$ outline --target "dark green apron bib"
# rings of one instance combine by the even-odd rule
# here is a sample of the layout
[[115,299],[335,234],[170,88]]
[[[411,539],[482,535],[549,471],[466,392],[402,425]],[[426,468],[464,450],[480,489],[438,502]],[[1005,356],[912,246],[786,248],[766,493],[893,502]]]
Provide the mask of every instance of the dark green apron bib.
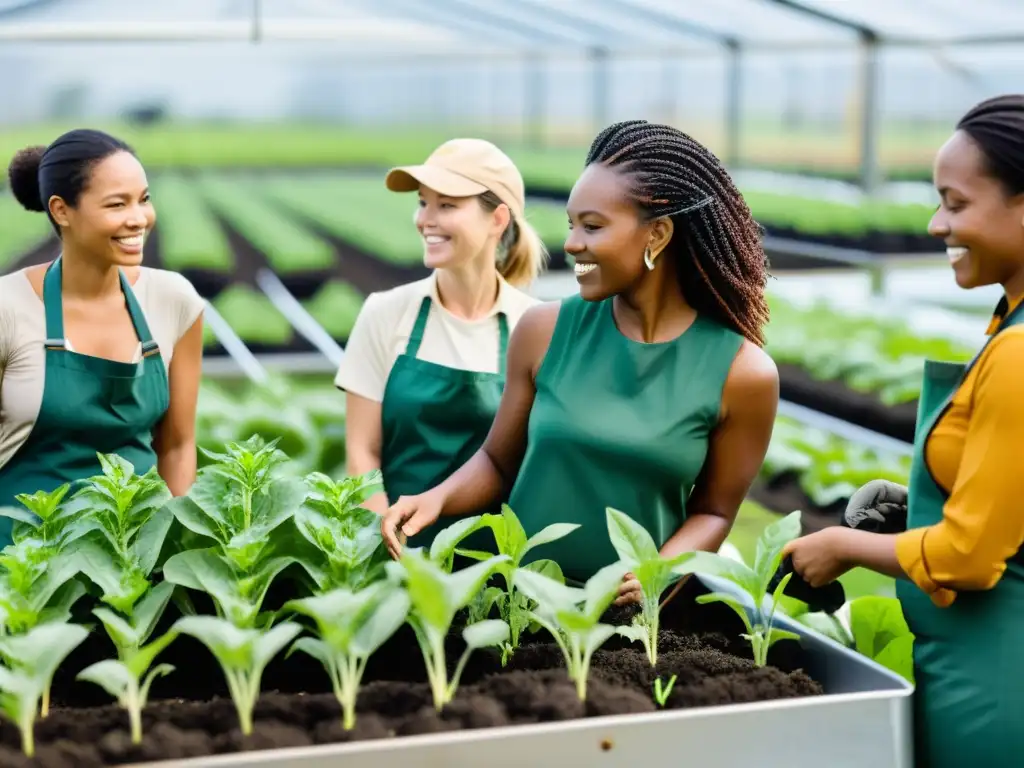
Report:
[[[482,445],[495,418],[505,384],[508,329],[506,316],[499,313],[499,373],[477,372],[447,367],[417,358],[432,303],[430,297],[424,297],[404,354],[398,357],[388,377],[382,404],[382,445],[381,468],[386,495],[391,505],[401,496],[418,495],[440,484],[474,455]],[[437,533],[456,519],[443,519],[408,540],[408,546],[429,548]],[[486,549],[494,549],[493,538],[479,543]],[[462,545],[472,549],[471,536]]]
[[[1009,768],[1021,765],[1024,753],[1024,656],[1021,649],[1021,634],[1024,629],[1024,564],[1020,552],[1009,561],[1001,582],[992,590],[959,592],[954,603],[945,609],[935,605],[927,594],[906,579],[897,580],[897,592],[909,627],[914,634],[915,698],[915,764],[924,768],[965,768],[969,766]],[[967,365],[928,361],[925,367],[909,485],[908,529],[939,524],[949,495],[938,485],[925,461],[926,441],[980,353]],[[1024,314],[1019,307],[1002,321],[996,333],[1010,326],[1024,323]]]
[[[116,454],[133,464],[139,474],[147,471],[157,463],[152,444],[152,431],[169,407],[169,387],[165,366],[141,309],[124,274],[119,278],[135,331],[142,346],[142,357],[138,363],[124,363],[68,351],[64,334],[62,300],[62,262],[59,256],[45,273],[43,290],[46,324],[44,384],[40,411],[28,438],[0,472],[0,506],[15,506],[17,495],[42,490],[48,492],[68,482],[75,491],[82,480],[102,472],[96,453]],[[0,547],[11,543],[12,520],[0,517]]]

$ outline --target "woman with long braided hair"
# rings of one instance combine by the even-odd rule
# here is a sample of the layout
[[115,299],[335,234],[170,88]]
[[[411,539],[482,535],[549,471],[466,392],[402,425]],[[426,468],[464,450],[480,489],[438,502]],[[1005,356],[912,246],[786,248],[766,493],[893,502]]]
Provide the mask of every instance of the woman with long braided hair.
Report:
[[[509,344],[508,380],[497,416],[483,448],[445,482],[419,496],[399,499],[382,519],[382,532],[394,556],[400,552],[399,531],[411,536],[441,516],[471,514],[505,497],[530,536],[552,522],[576,523],[582,527],[537,551],[538,556],[555,560],[567,578],[580,583],[616,559],[605,521],[607,506],[625,512],[648,530],[666,557],[693,550],[717,550],[728,535],[737,512],[766,454],[778,403],[777,367],[761,348],[768,313],[764,296],[767,271],[760,230],[724,167],[707,148],[675,128],[633,120],[610,126],[595,139],[567,205],[570,230],[564,249],[573,256],[581,294],[532,308],[522,318]],[[639,585],[626,574],[617,602],[639,602]]]

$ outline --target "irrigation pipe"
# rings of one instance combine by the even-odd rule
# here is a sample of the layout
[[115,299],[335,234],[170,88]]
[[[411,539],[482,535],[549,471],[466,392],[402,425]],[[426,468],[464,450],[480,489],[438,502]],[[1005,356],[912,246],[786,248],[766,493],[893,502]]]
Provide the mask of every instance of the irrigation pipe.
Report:
[[827,414],[784,400],[780,400],[777,411],[778,416],[791,418],[804,424],[809,427],[822,430],[854,443],[885,453],[908,456],[912,454],[912,444],[859,426]]
[[240,338],[214,307],[211,303],[207,302],[205,310],[205,321],[210,327],[221,345],[247,377],[252,381],[262,384],[266,383],[268,379],[267,372]]
[[256,280],[259,287],[292,326],[296,330],[316,347],[335,367],[339,366],[344,355],[344,350],[312,316],[290,292],[273,271],[263,268],[257,273]]

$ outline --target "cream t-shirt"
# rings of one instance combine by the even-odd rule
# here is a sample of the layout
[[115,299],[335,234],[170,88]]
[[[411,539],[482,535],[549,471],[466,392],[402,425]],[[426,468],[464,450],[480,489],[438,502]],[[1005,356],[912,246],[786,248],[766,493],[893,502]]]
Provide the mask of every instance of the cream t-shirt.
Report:
[[499,369],[499,330],[497,314],[505,313],[510,334],[524,312],[541,301],[510,285],[500,277],[498,301],[487,316],[472,321],[456,317],[443,307],[439,301],[435,273],[429,277],[385,291],[370,294],[366,299],[354,325],[335,382],[338,388],[377,402],[382,402],[385,388],[391,369],[399,355],[404,353],[424,296],[431,296],[432,303],[417,358],[448,367],[471,371],[496,373]]
[[[41,407],[45,375],[45,352],[46,326],[44,306],[23,269],[0,277],[0,469],[7,463],[28,438]],[[175,345],[202,313],[206,303],[188,280],[178,273],[144,267],[132,288],[155,340],[159,345],[164,365],[169,368]],[[141,355],[141,344],[136,353],[136,361]],[[73,339],[68,339],[68,346],[73,349]]]

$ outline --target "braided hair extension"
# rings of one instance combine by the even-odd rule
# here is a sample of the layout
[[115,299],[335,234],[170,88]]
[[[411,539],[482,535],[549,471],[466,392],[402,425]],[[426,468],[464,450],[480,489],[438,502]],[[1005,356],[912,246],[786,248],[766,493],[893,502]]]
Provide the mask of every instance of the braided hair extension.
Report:
[[632,179],[631,194],[647,221],[670,216],[676,226],[669,247],[676,261],[683,296],[695,310],[710,315],[761,347],[765,343],[763,330],[770,316],[764,290],[768,279],[768,262],[762,245],[762,231],[725,168],[709,150],[688,135],[672,127],[637,120],[614,123],[596,137],[587,156],[586,165],[596,163],[619,168]]

